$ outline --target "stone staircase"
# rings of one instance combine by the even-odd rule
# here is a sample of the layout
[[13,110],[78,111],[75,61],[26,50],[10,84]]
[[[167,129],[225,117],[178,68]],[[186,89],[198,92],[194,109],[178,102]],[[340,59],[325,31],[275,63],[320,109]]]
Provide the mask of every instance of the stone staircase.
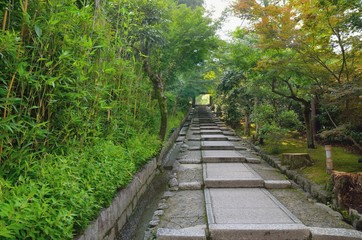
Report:
[[174,169],[170,181],[170,191],[166,192],[161,201],[167,205],[163,213],[153,218],[159,222],[154,229],[157,239],[164,240],[192,239],[233,240],[245,239],[250,240],[282,240],[293,239],[298,240],[317,239],[362,239],[362,233],[352,230],[342,229],[338,231],[334,228],[319,228],[307,227],[270,193],[269,189],[284,189],[293,186],[289,180],[263,177],[253,169],[253,165],[260,164],[262,160],[252,151],[235,134],[233,130],[227,127],[206,107],[199,106],[192,114],[191,124],[181,132],[179,141],[181,145],[181,153],[174,165]]

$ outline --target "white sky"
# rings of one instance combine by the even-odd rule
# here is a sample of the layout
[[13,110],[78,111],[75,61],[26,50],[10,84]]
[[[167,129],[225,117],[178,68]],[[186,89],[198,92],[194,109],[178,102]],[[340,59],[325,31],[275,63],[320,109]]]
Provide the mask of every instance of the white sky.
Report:
[[[215,19],[219,18],[224,10],[234,2],[234,0],[204,0],[206,10],[212,12],[212,18]],[[229,40],[228,34],[234,30],[237,26],[241,26],[242,24],[242,20],[238,18],[233,16],[229,16],[225,21],[223,25],[222,24],[222,29],[218,31],[218,35],[223,39],[225,40]]]

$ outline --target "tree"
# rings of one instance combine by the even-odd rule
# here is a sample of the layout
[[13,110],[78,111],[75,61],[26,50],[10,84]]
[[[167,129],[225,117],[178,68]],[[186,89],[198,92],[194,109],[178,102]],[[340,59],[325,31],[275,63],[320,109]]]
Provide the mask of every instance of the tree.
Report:
[[[361,36],[356,19],[360,14],[361,5],[356,1],[291,1],[280,3],[273,1],[264,1],[260,3],[256,1],[248,1],[240,0],[234,6],[237,13],[250,21],[259,37],[259,47],[265,51],[286,52],[290,55],[288,62],[275,60],[261,62],[264,70],[268,69],[268,65],[271,65],[270,71],[275,77],[270,80],[270,85],[275,93],[300,102],[304,107],[305,124],[308,133],[309,123],[307,116],[309,110],[309,101],[318,95],[320,101],[327,96],[331,96],[338,92],[341,100],[352,102],[357,102],[360,83],[360,62],[361,46],[356,44]],[[304,83],[303,87],[307,98],[302,97],[304,100],[296,96],[296,87],[300,87],[300,82]],[[347,85],[357,86],[354,93],[348,97],[342,98],[352,91],[345,91]],[[276,89],[284,84],[285,89],[289,89],[290,95]],[[273,62],[285,64],[289,70],[274,66]],[[359,112],[356,107],[353,116],[360,116]],[[341,109],[349,104],[344,104]]]

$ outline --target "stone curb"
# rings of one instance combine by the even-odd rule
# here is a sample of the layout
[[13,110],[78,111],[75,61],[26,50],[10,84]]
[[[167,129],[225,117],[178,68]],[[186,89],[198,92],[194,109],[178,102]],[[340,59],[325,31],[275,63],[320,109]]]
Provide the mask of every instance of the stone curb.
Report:
[[[310,232],[308,228],[302,224],[209,224],[209,230],[211,239],[226,240],[237,240],[241,239],[256,240],[293,240],[291,239],[300,240],[310,240]],[[242,236],[242,238],[239,237]]]
[[258,147],[248,142],[249,145],[257,152],[258,152],[262,159],[269,163],[271,166],[278,169],[290,179],[294,181],[297,184],[305,191],[309,193],[312,197],[325,204],[326,204],[330,203],[332,199],[331,194],[330,194],[326,191],[319,185],[311,181],[299,174],[294,170],[289,170],[284,166],[281,165],[280,160],[278,157],[270,156],[265,153]]
[[193,228],[175,229],[159,228],[157,231],[157,239],[160,240],[182,240],[186,239],[195,240],[206,240],[206,233],[204,228]]
[[362,232],[355,230],[336,228],[327,228],[309,227],[312,236],[312,240],[361,240],[362,238]]

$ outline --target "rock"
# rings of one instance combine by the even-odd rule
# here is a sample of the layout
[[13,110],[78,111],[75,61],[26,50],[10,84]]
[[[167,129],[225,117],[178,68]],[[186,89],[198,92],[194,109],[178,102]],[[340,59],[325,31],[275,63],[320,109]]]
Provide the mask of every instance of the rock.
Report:
[[160,217],[156,215],[153,215],[152,220],[160,220]]
[[178,191],[179,188],[177,187],[172,187],[168,190],[173,191]]
[[154,212],[154,216],[162,216],[164,213],[164,211],[162,210],[157,210]]
[[174,196],[175,194],[175,193],[168,191],[167,191],[163,194],[162,198],[165,199],[167,199]]
[[359,220],[355,222],[354,227],[357,229],[355,230],[362,231],[362,220]]
[[303,167],[310,166],[314,163],[313,162],[310,157],[308,153],[284,153],[282,154],[281,163],[283,165],[288,165],[289,167],[289,169],[299,169]]
[[159,203],[157,209],[160,210],[166,209],[169,208],[168,204],[164,203]]
[[173,178],[169,180],[169,187],[171,188],[179,186],[177,185],[179,184],[177,179],[175,178]]
[[152,227],[156,227],[160,222],[160,220],[152,220],[149,222],[149,226]]

